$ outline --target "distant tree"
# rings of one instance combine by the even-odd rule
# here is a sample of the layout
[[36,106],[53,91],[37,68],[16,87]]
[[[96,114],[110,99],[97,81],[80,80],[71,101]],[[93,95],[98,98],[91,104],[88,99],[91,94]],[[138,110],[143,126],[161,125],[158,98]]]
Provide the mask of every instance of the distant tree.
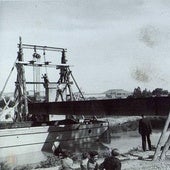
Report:
[[145,88],[142,92],[142,97],[151,97],[152,95],[151,91],[149,91]]
[[163,90],[163,95],[169,95],[169,94],[168,90]]
[[133,96],[135,98],[142,97],[142,94],[141,89],[142,88],[138,87],[134,89]]
[[152,95],[157,96],[157,97],[161,96],[163,89],[161,88],[157,88],[152,91]]
[[169,93],[168,90],[164,90],[161,88],[156,88],[156,89],[152,91],[152,95],[156,96],[157,97],[167,95],[167,97]]
[[140,87],[136,87],[138,88],[135,88],[133,94],[127,98],[131,98],[146,97],[150,97],[154,96],[158,97],[163,96],[170,96],[169,92],[167,91],[169,90],[163,90],[162,88],[158,88],[154,89],[151,93],[151,91],[146,89],[146,88],[142,91]]

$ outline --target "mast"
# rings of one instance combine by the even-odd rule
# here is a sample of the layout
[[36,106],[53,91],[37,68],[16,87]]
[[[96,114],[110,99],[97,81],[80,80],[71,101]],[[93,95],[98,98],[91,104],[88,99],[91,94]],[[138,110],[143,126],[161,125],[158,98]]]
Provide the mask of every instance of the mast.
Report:
[[[28,112],[28,104],[27,100],[26,83],[25,74],[25,70],[22,64],[16,63],[17,73],[17,78],[15,90],[14,96],[15,100],[16,101],[14,102],[18,104],[16,108],[15,109],[15,121],[25,121],[27,120]],[[19,48],[17,60],[22,62],[23,61],[24,61],[22,45],[22,41],[20,36],[19,41],[18,48]]]
[[[66,52],[66,51],[64,48],[62,51],[61,64],[62,65],[57,68],[60,69],[60,77],[58,81],[57,91],[56,96],[56,101],[59,101],[59,98],[61,98],[61,101],[74,101],[75,99],[75,97],[72,90],[72,85],[74,82],[79,92],[82,99],[84,100],[84,97],[79,87],[78,86],[78,85],[74,78],[70,69],[69,65],[67,65]],[[64,96],[66,96],[65,100],[64,97]],[[72,79],[73,81],[70,80]]]
[[74,83],[70,81],[70,76],[71,72],[68,65],[67,64],[66,56],[66,52],[63,48],[62,52],[61,61],[61,65],[57,68],[60,69],[60,76],[58,82],[56,94],[56,101],[59,101],[59,97],[61,101],[63,101],[74,100],[74,96],[71,88],[71,84],[72,84]]
[[[40,82],[40,67],[34,66],[33,67],[33,82]],[[34,96],[39,99],[40,97],[40,84],[35,84],[33,85],[34,87],[33,91],[34,89]],[[36,49],[36,45],[34,48],[33,58],[33,62],[40,62],[41,56],[41,55],[37,53]]]

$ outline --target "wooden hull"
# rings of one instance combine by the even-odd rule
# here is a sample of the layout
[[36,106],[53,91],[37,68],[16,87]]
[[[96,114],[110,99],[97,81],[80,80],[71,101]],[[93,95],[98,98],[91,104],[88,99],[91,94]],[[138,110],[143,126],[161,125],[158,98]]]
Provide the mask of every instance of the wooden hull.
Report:
[[95,121],[97,122],[89,123],[81,123],[66,125],[43,126],[35,127],[22,128],[2,129],[0,131],[0,157],[5,157],[11,155],[20,154],[39,151],[45,151],[50,152],[52,151],[52,147],[55,141],[58,141],[62,143],[64,142],[73,145],[77,143],[81,143],[90,142],[98,140],[101,135],[108,129],[108,122],[102,121]]

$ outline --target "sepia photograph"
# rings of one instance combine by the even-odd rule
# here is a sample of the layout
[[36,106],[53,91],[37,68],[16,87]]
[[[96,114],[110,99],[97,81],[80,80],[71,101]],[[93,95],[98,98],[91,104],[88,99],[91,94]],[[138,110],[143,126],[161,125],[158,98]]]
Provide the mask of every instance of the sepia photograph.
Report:
[[170,1],[166,0],[50,0],[0,0],[0,130],[0,170],[130,170],[170,170],[170,37]]

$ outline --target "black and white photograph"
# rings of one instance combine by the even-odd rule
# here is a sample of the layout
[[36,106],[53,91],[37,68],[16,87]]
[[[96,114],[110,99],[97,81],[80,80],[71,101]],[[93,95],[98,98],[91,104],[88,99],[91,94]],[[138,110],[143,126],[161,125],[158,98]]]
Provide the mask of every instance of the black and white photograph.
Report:
[[111,170],[170,170],[170,65],[170,0],[165,0],[0,0],[0,132],[0,170]]

